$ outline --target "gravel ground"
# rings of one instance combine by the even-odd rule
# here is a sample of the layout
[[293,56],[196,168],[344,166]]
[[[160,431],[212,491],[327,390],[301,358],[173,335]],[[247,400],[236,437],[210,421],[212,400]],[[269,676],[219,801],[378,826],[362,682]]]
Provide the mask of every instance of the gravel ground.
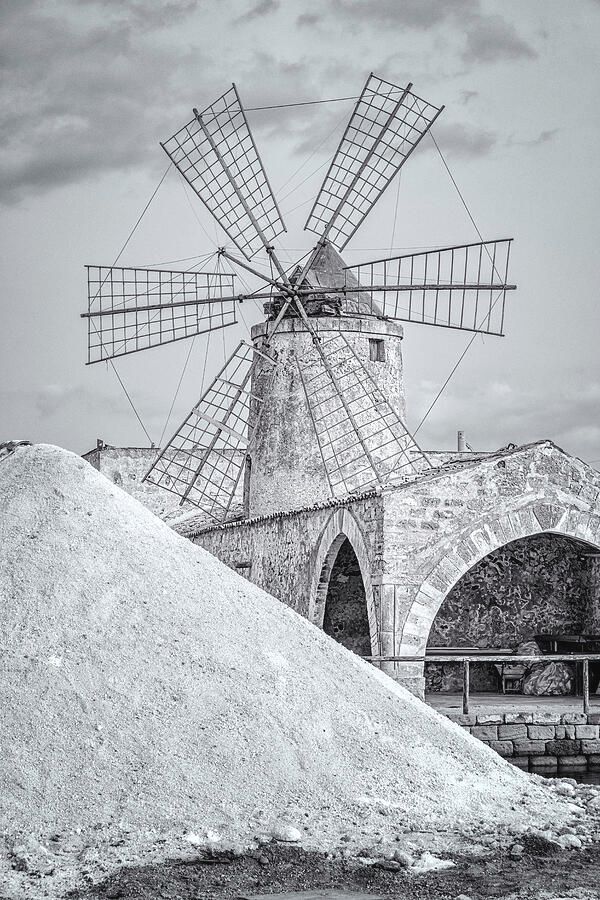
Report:
[[235,858],[218,854],[183,863],[175,861],[158,866],[127,868],[92,889],[71,893],[72,900],[140,900],[222,900],[247,896],[305,890],[316,887],[335,887],[405,900],[452,900],[463,895],[474,900],[493,898],[505,900],[547,900],[565,897],[597,899],[600,895],[600,850],[598,846],[586,851],[551,850],[532,841],[519,860],[512,858],[507,851],[482,857],[453,856],[456,867],[439,872],[432,872],[419,876],[402,869],[390,871],[379,864],[366,864],[359,859],[337,859],[291,847],[270,844],[249,855]]

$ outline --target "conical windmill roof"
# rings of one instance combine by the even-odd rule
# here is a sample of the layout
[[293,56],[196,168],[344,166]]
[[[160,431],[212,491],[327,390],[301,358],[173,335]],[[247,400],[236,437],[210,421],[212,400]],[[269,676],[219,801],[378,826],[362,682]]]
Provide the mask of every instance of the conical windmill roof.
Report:
[[[346,264],[341,255],[329,241],[323,241],[319,250],[309,270],[306,280],[308,286],[315,287],[331,288],[352,287],[358,285],[358,281],[351,271],[345,269]],[[381,315],[381,311],[378,305],[374,302],[371,294],[367,292],[354,292],[350,290],[345,295],[343,309],[345,315]],[[301,269],[299,266],[292,278],[300,274]],[[339,294],[331,294],[332,298],[339,299]]]

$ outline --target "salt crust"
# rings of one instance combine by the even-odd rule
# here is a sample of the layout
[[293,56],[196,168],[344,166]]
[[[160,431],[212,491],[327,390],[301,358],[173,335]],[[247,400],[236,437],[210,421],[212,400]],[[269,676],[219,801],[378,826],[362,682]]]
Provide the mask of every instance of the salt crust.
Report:
[[222,844],[245,845],[256,835],[284,827],[300,829],[306,847],[359,846],[375,831],[384,838],[402,832],[476,834],[481,824],[487,830],[556,826],[570,818],[566,797],[520,771],[285,606],[182,537],[76,455],[48,444],[19,448],[0,464],[0,709],[0,826],[9,834],[119,828],[148,836],[155,833],[216,835]]

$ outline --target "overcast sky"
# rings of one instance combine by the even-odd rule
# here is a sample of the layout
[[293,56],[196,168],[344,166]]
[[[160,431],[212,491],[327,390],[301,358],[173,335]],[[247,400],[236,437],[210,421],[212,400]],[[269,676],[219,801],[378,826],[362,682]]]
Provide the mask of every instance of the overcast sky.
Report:
[[[509,296],[504,338],[478,338],[418,435],[425,448],[454,448],[458,427],[476,450],[547,438],[600,468],[600,361],[599,349],[600,119],[598,115],[600,15],[599,0],[246,0],[0,0],[3,20],[0,191],[2,274],[0,384],[1,440],[16,438],[52,442],[83,453],[100,437],[115,445],[142,446],[148,442],[113,372],[103,364],[85,367],[85,263],[112,263],[169,163],[159,144],[235,81],[247,108],[357,95],[370,71],[402,86],[411,80],[418,95],[446,108],[435,127],[436,138],[484,238],[515,237],[511,276],[519,290]],[[248,115],[289,229],[279,244],[286,262],[304,253],[312,239],[301,227],[352,108],[352,101],[252,112]],[[350,263],[379,256],[390,250],[474,241],[478,237],[428,137],[404,167],[399,188],[395,181],[344,254]],[[120,260],[127,265],[148,265],[207,254],[226,241],[173,169],[167,176]],[[153,441],[161,437],[190,345],[188,341],[118,360],[117,368]],[[404,347],[409,426],[416,427],[469,339],[467,334],[406,325]],[[172,432],[199,397],[208,340],[196,339],[167,430]],[[242,325],[210,339],[205,379],[245,334]],[[257,321],[258,311],[245,304],[246,321]]]

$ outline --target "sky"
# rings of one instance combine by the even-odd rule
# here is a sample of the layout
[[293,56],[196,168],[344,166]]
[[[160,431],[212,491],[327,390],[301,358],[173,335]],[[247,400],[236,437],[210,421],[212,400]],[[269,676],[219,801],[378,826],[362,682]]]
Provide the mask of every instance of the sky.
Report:
[[[137,412],[138,420],[113,370],[105,362],[86,367],[86,285],[85,264],[112,265],[164,174],[159,188],[120,257],[119,264],[189,268],[228,242],[159,146],[192,117],[192,107],[204,108],[236,83],[288,229],[277,244],[284,262],[291,263],[313,244],[303,225],[354,104],[343,101],[260,110],[252,108],[357,96],[371,71],[400,86],[413,81],[415,92],[444,110],[434,127],[434,136],[483,238],[514,237],[510,278],[519,288],[508,296],[504,338],[478,336],[417,433],[424,449],[454,449],[459,428],[476,451],[548,438],[600,469],[600,313],[596,296],[600,279],[600,191],[598,94],[599,90],[600,0],[257,0],[0,0],[3,27],[0,51],[0,237],[3,288],[0,303],[0,438],[50,442],[83,453],[100,438],[116,446],[143,446],[173,432],[198,399],[204,385],[261,314],[253,304],[244,304],[244,321],[224,332],[118,359],[115,366]],[[343,253],[349,264],[420,248],[477,241],[477,233],[431,140],[426,137]],[[466,333],[407,324],[403,341],[408,425],[417,428],[470,339]]]

